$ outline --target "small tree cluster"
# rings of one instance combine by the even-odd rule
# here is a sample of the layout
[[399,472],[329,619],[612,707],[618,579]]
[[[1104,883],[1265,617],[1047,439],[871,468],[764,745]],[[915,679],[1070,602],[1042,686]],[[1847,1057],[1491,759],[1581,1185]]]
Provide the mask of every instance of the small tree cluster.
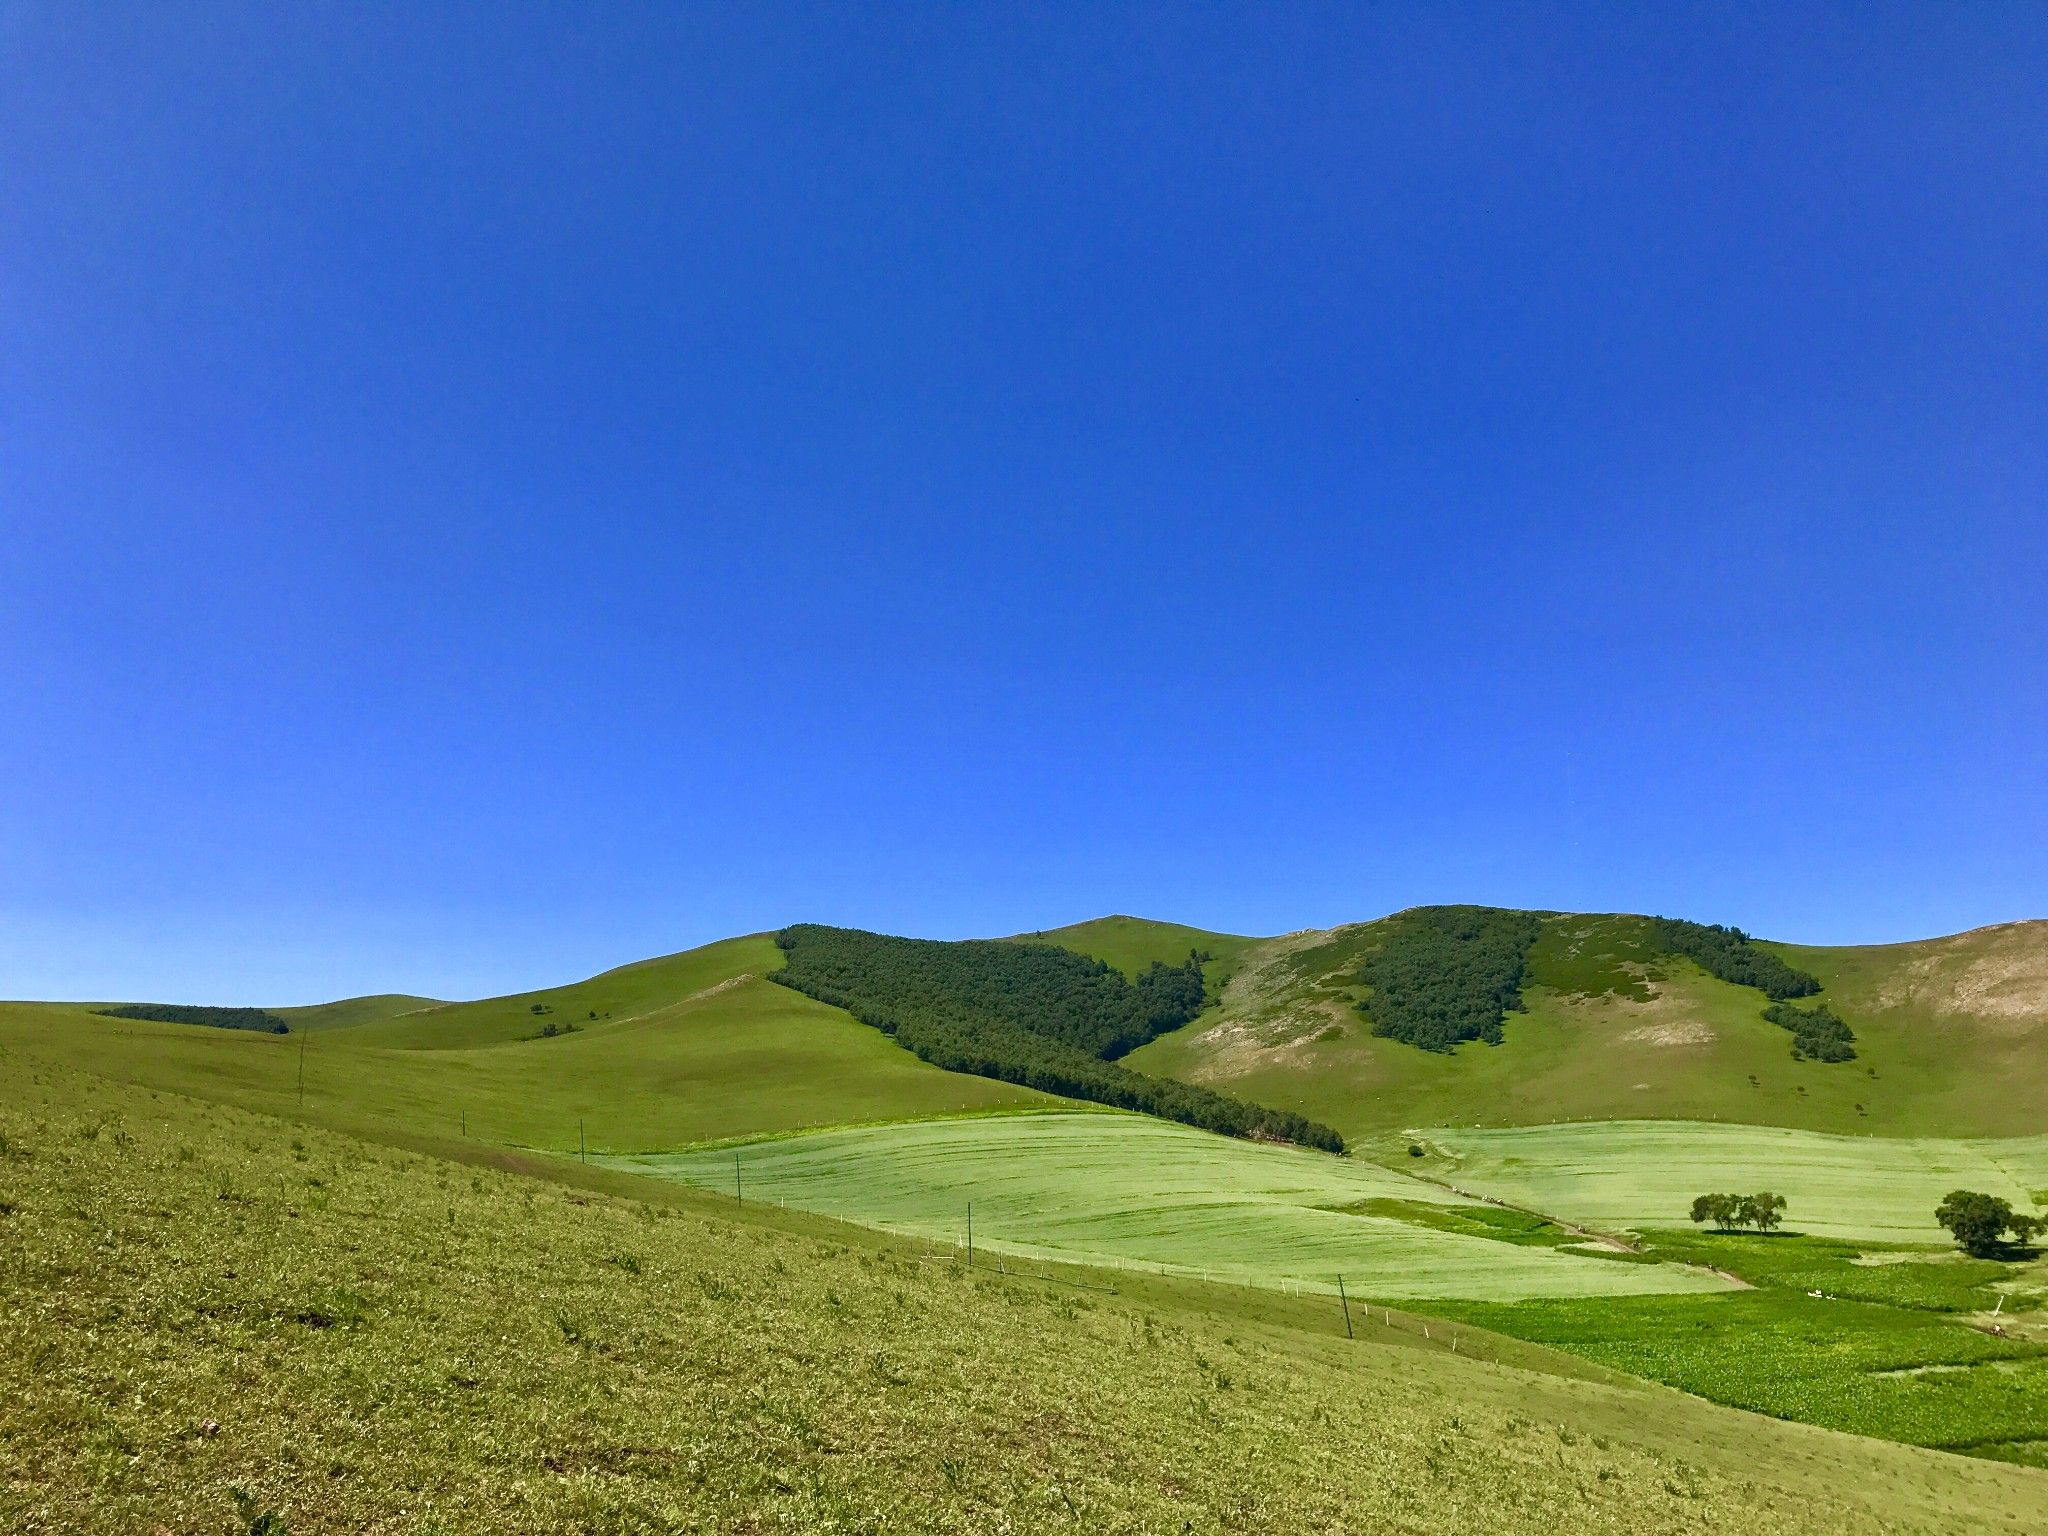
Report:
[[2004,1254],[2008,1246],[2003,1234],[2012,1232],[2011,1244],[2024,1247],[2048,1228],[2048,1219],[2015,1213],[2007,1200],[1984,1193],[1960,1189],[1949,1192],[1934,1212],[1937,1222],[1951,1232],[1959,1246],[1974,1257],[1991,1258]]
[[1768,1232],[1779,1226],[1787,1203],[1785,1196],[1766,1191],[1747,1195],[1720,1193],[1703,1194],[1695,1199],[1690,1209],[1690,1219],[1696,1224],[1712,1223],[1717,1230],[1726,1231],[1745,1226],[1753,1227],[1760,1232]]

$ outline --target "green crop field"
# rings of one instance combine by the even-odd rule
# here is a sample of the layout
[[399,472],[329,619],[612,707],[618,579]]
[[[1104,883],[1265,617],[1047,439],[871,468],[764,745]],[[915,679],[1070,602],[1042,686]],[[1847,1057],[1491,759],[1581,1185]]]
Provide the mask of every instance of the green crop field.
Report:
[[1112,1273],[1093,1290],[925,1261],[915,1244],[592,1170],[587,1188],[399,1151],[261,1114],[29,1062],[6,1046],[0,1114],[0,1277],[10,1315],[0,1334],[0,1528],[27,1533],[293,1533],[1254,1531],[1553,1532],[2027,1532],[2041,1528],[2043,1475],[1730,1412],[1659,1388],[1499,1366],[1366,1323],[1347,1341],[1329,1305]]
[[622,1165],[732,1192],[737,1164],[741,1194],[949,1243],[963,1239],[971,1202],[977,1243],[993,1251],[1070,1260],[1128,1262],[1266,1285],[1289,1280],[1332,1291],[1340,1273],[1353,1294],[1402,1298],[1614,1295],[1711,1291],[1726,1285],[1704,1270],[1620,1262],[1548,1246],[1509,1244],[1369,1205],[1377,1201],[1449,1203],[1443,1191],[1359,1160],[1237,1141],[1140,1116],[1101,1113],[1024,1115],[903,1124],[787,1137],[751,1145],[622,1160]]
[[1774,1124],[1855,1134],[2006,1137],[2048,1131],[2048,923],[2019,923],[1916,944],[1846,949],[1765,946],[1818,976],[1825,990],[1805,1002],[1833,1007],[1857,1033],[1857,1059],[1839,1064],[1792,1060],[1787,1033],[1762,1019],[1763,994],[1710,976],[1691,961],[1657,953],[1646,918],[1552,914],[1530,954],[1523,1011],[1507,1015],[1503,1043],[1433,1053],[1375,1036],[1355,1006],[1367,997],[1358,968],[1383,931],[1377,922],[1256,942],[1241,950],[1218,1007],[1130,1055],[1128,1065],[1306,1115],[1354,1138],[1415,1125],[1523,1125],[1587,1119],[1648,1118]]
[[1866,1244],[1784,1235],[1687,1233],[1650,1233],[1649,1251],[1730,1268],[1758,1288],[1720,1296],[1668,1298],[1647,1306],[1632,1297],[1599,1303],[1535,1301],[1507,1306],[1448,1304],[1449,1313],[1754,1411],[1905,1441],[2048,1467],[2048,1331],[2038,1320],[2048,1278],[2037,1266],[1962,1259],[1951,1249],[1877,1250]]
[[1994,1140],[1838,1136],[1776,1127],[1644,1121],[1490,1129],[1438,1128],[1417,1133],[1429,1156],[1416,1161],[1400,1154],[1406,1137],[1382,1139],[1373,1150],[1457,1187],[1606,1230],[1667,1227],[1684,1222],[1693,1197],[1704,1192],[1772,1190],[1789,1197],[1786,1226],[1811,1233],[1902,1242],[1945,1243],[1946,1235],[1933,1220],[1933,1208],[1950,1189],[1965,1187],[2000,1195],[2024,1211],[2034,1204],[2034,1192],[2048,1190],[2048,1136]]

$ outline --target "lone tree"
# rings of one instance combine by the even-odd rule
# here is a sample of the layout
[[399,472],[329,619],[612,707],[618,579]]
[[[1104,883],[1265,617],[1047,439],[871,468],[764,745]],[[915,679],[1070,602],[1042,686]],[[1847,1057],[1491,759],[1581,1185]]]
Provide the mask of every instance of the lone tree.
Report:
[[2007,1246],[2002,1234],[2010,1230],[2015,1244],[2024,1245],[2048,1227],[2048,1221],[2028,1215],[2016,1215],[2007,1200],[1984,1193],[1959,1189],[1949,1193],[1935,1210],[1936,1221],[1951,1232],[1959,1246],[1974,1257],[1989,1258],[2000,1256]]

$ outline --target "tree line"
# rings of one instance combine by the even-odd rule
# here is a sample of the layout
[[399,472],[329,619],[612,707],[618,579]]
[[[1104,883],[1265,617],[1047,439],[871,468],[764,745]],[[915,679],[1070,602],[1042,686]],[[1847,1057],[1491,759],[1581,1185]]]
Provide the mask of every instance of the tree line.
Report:
[[1753,1194],[1713,1193],[1697,1196],[1690,1207],[1690,1220],[1696,1224],[1712,1223],[1717,1230],[1728,1231],[1740,1227],[1753,1227],[1760,1232],[1770,1232],[1780,1225],[1788,1201],[1781,1195],[1766,1191]]
[[1501,1044],[1506,1012],[1519,1010],[1528,953],[1541,929],[1541,918],[1530,912],[1473,906],[1439,906],[1413,909],[1386,920],[1380,946],[1364,960],[1357,975],[1372,990],[1360,1009],[1377,1035],[1442,1053],[1470,1039]]
[[1757,946],[1749,935],[1736,926],[1710,925],[1662,917],[1654,919],[1659,945],[1665,951],[1692,959],[1711,975],[1728,982],[1761,990],[1773,1001],[1812,995],[1822,990],[1819,979],[1793,967],[1772,952]]
[[[1985,1193],[1958,1189],[1946,1195],[1934,1214],[1937,1222],[1950,1232],[1964,1252],[1980,1258],[2007,1257],[2010,1247],[2024,1247],[2048,1230],[2048,1218],[2015,1213],[2008,1201]],[[2009,1231],[2012,1235],[2010,1245],[2004,1236]]]
[[776,934],[786,964],[768,979],[850,1013],[936,1066],[1154,1115],[1226,1134],[1291,1142],[1340,1153],[1345,1143],[1335,1130],[1290,1112],[1274,1110],[1190,1084],[1154,1078],[1118,1064],[1117,1058],[1196,1017],[1206,999],[1199,951],[1173,967],[1156,962],[1134,981],[1099,961],[1056,946],[1004,941],[933,942],[804,923]]
[[95,1014],[114,1018],[195,1025],[283,1034],[290,1032],[287,1021],[275,1013],[259,1008],[164,1004],[133,1004],[93,1009]]

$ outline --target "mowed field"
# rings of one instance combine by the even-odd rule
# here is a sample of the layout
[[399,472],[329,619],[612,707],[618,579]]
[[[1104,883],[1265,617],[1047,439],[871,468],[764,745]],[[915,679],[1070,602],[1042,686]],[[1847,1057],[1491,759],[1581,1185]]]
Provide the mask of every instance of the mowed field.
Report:
[[1096,1290],[968,1269],[881,1234],[554,1161],[553,1179],[420,1155],[260,1114],[37,1064],[6,1048],[0,1119],[0,1528],[11,1532],[446,1533],[1002,1532],[1525,1533],[2026,1533],[2042,1529],[2044,1475],[1740,1414],[1646,1384],[1504,1367],[1365,1321],[1348,1341],[1328,1303],[1111,1271]]
[[[1815,1234],[1878,1241],[1946,1245],[1948,1235],[1933,1221],[1934,1208],[1951,1189],[1969,1188],[2001,1196],[2023,1211],[2048,1203],[2048,1136],[2000,1139],[1856,1137],[1764,1126],[1647,1121],[1609,1122],[1496,1129],[1436,1128],[1414,1133],[1429,1155],[1414,1162],[1418,1170],[1468,1190],[1611,1232],[1683,1225],[1693,1198],[1702,1192],[1771,1190],[1789,1198],[1785,1227]],[[1406,1137],[1376,1143],[1379,1150],[1400,1162]]]
[[1512,1244],[1395,1215],[1405,1203],[1456,1208],[1465,1204],[1441,1189],[1356,1159],[1238,1141],[1140,1116],[1107,1112],[1022,1115],[901,1124],[779,1138],[741,1146],[623,1159],[617,1164],[732,1194],[771,1201],[951,1244],[964,1240],[971,1203],[976,1245],[987,1250],[1077,1262],[1138,1264],[1265,1286],[1288,1281],[1333,1293],[1340,1275],[1353,1296],[1497,1298],[1696,1293],[1727,1288],[1706,1269],[1620,1261],[1553,1246]]
[[707,1139],[863,1121],[1041,1106],[1055,1101],[1025,1088],[934,1069],[849,1016],[761,978],[782,961],[770,938],[730,940],[540,993],[371,1014],[366,1020],[280,1036],[105,1018],[81,1004],[0,1003],[0,1049],[154,1086],[418,1143],[457,1139],[561,1151],[666,1149]]

